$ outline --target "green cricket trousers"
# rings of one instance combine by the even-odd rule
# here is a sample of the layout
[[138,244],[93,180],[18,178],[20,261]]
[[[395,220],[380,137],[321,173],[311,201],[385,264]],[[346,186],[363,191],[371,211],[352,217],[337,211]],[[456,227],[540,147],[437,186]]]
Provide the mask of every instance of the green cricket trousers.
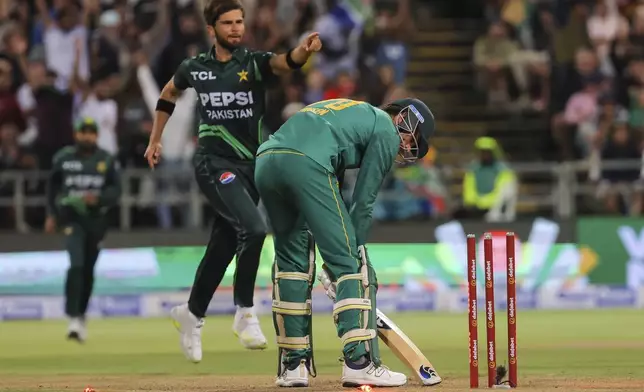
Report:
[[65,284],[65,312],[70,317],[84,317],[92,294],[94,283],[94,269],[100,253],[100,244],[106,234],[107,224],[104,216],[98,215],[92,215],[82,216],[72,211],[64,211],[62,223],[66,249],[69,255],[70,263]]
[[375,315],[377,282],[374,270],[369,263],[364,263],[359,256],[352,222],[341,196],[336,176],[302,153],[286,149],[272,149],[260,153],[256,160],[255,181],[273,229],[276,259],[273,270],[273,314],[278,346],[284,363],[290,365],[303,359],[312,358],[311,333],[311,289],[315,280],[315,253],[310,251],[309,230],[313,236],[323,259],[325,269],[336,284],[336,303],[332,312],[338,335],[344,346],[343,351],[345,358],[354,361],[367,354],[376,364],[380,363],[376,333]]

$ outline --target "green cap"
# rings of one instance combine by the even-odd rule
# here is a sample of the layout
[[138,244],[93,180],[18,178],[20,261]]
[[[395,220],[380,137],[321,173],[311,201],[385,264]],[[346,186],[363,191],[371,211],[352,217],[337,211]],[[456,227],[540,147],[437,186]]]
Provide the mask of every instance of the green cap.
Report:
[[75,127],[75,131],[87,131],[98,132],[98,126],[96,122],[93,118],[88,117],[84,117],[76,123]]

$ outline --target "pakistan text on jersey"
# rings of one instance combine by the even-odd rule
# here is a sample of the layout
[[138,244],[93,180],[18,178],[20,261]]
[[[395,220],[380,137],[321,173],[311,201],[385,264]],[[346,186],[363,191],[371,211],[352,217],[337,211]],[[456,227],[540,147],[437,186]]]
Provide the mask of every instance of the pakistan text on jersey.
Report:
[[239,109],[217,110],[206,110],[207,115],[209,119],[214,120],[220,120],[235,119],[248,118],[253,117],[253,111],[251,107],[246,109]]

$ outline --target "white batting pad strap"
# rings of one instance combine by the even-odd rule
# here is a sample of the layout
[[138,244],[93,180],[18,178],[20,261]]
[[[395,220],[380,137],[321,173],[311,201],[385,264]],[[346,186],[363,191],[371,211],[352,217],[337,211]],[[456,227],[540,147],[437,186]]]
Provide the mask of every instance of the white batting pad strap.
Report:
[[341,277],[337,280],[337,284],[347,280],[360,280],[360,282],[363,278],[362,274],[358,273],[359,274],[348,274]]
[[277,346],[281,348],[297,350],[298,349],[306,349],[310,347],[310,338],[308,335],[304,337],[285,337],[277,336]]
[[343,345],[358,341],[365,341],[373,339],[377,336],[376,330],[372,329],[355,329],[350,331],[349,331],[342,336],[341,339]]
[[311,315],[311,302],[312,301],[308,300],[304,303],[299,303],[282,301],[272,300],[272,311],[279,314],[294,315]]
[[335,317],[340,313],[345,311],[353,309],[371,311],[371,300],[364,298],[348,298],[339,301],[334,304],[333,311],[333,317]]
[[296,272],[278,272],[275,277],[276,277],[276,280],[282,279],[289,280],[295,280],[311,282],[312,276],[306,273]]

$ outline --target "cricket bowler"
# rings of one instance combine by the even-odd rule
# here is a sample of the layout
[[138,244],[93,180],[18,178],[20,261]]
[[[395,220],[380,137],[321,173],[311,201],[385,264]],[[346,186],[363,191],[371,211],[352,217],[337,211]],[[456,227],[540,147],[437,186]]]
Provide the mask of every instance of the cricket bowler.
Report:
[[176,100],[186,88],[194,88],[198,95],[200,119],[197,151],[193,160],[197,183],[216,213],[207,249],[198,267],[188,303],[171,309],[171,315],[180,334],[180,345],[186,357],[195,363],[202,360],[201,332],[208,306],[233,257],[237,257],[234,285],[234,302],[237,307],[232,329],[242,345],[249,349],[265,349],[267,344],[254,309],[253,296],[260,256],[267,229],[258,207],[259,197],[254,181],[255,153],[264,139],[261,124],[265,109],[265,90],[277,81],[277,76],[302,67],[312,53],[320,50],[321,43],[317,33],[310,34],[299,46],[279,55],[268,52],[252,51],[240,46],[244,35],[244,10],[239,0],[211,0],[206,2],[203,13],[213,45],[210,51],[184,60],[173,77],[163,89],[157,104],[151,137],[145,155],[152,169],[160,160],[162,149],[160,141],[163,130],[174,110]]
[[[404,374],[391,371],[380,363],[376,321],[376,275],[368,258],[366,246],[374,202],[383,181],[395,162],[409,163],[423,157],[428,151],[428,141],[435,127],[433,114],[422,101],[408,97],[376,109],[368,103],[346,99],[334,99],[309,105],[293,116],[258,149],[255,180],[273,227],[276,259],[273,274],[274,285],[272,310],[280,355],[276,384],[281,387],[305,387],[309,385],[309,374],[315,376],[311,330],[311,292],[315,275],[314,238],[324,262],[324,268],[336,288],[336,302],[333,309],[333,318],[343,345],[344,366],[341,381],[345,387],[366,385],[388,387],[405,385],[407,379]],[[342,200],[337,179],[345,170],[360,168],[349,211]]]
[[84,342],[87,335],[85,316],[94,285],[94,268],[100,252],[100,244],[105,235],[107,227],[106,214],[109,209],[117,204],[121,193],[121,188],[117,162],[108,152],[97,147],[98,125],[92,118],[84,118],[75,127],[75,146],[65,147],[55,154],[47,188],[47,198],[48,214],[45,224],[45,231],[52,234],[58,225],[62,229],[66,238],[65,243],[70,260],[65,286],[65,312],[69,318],[68,339]]

